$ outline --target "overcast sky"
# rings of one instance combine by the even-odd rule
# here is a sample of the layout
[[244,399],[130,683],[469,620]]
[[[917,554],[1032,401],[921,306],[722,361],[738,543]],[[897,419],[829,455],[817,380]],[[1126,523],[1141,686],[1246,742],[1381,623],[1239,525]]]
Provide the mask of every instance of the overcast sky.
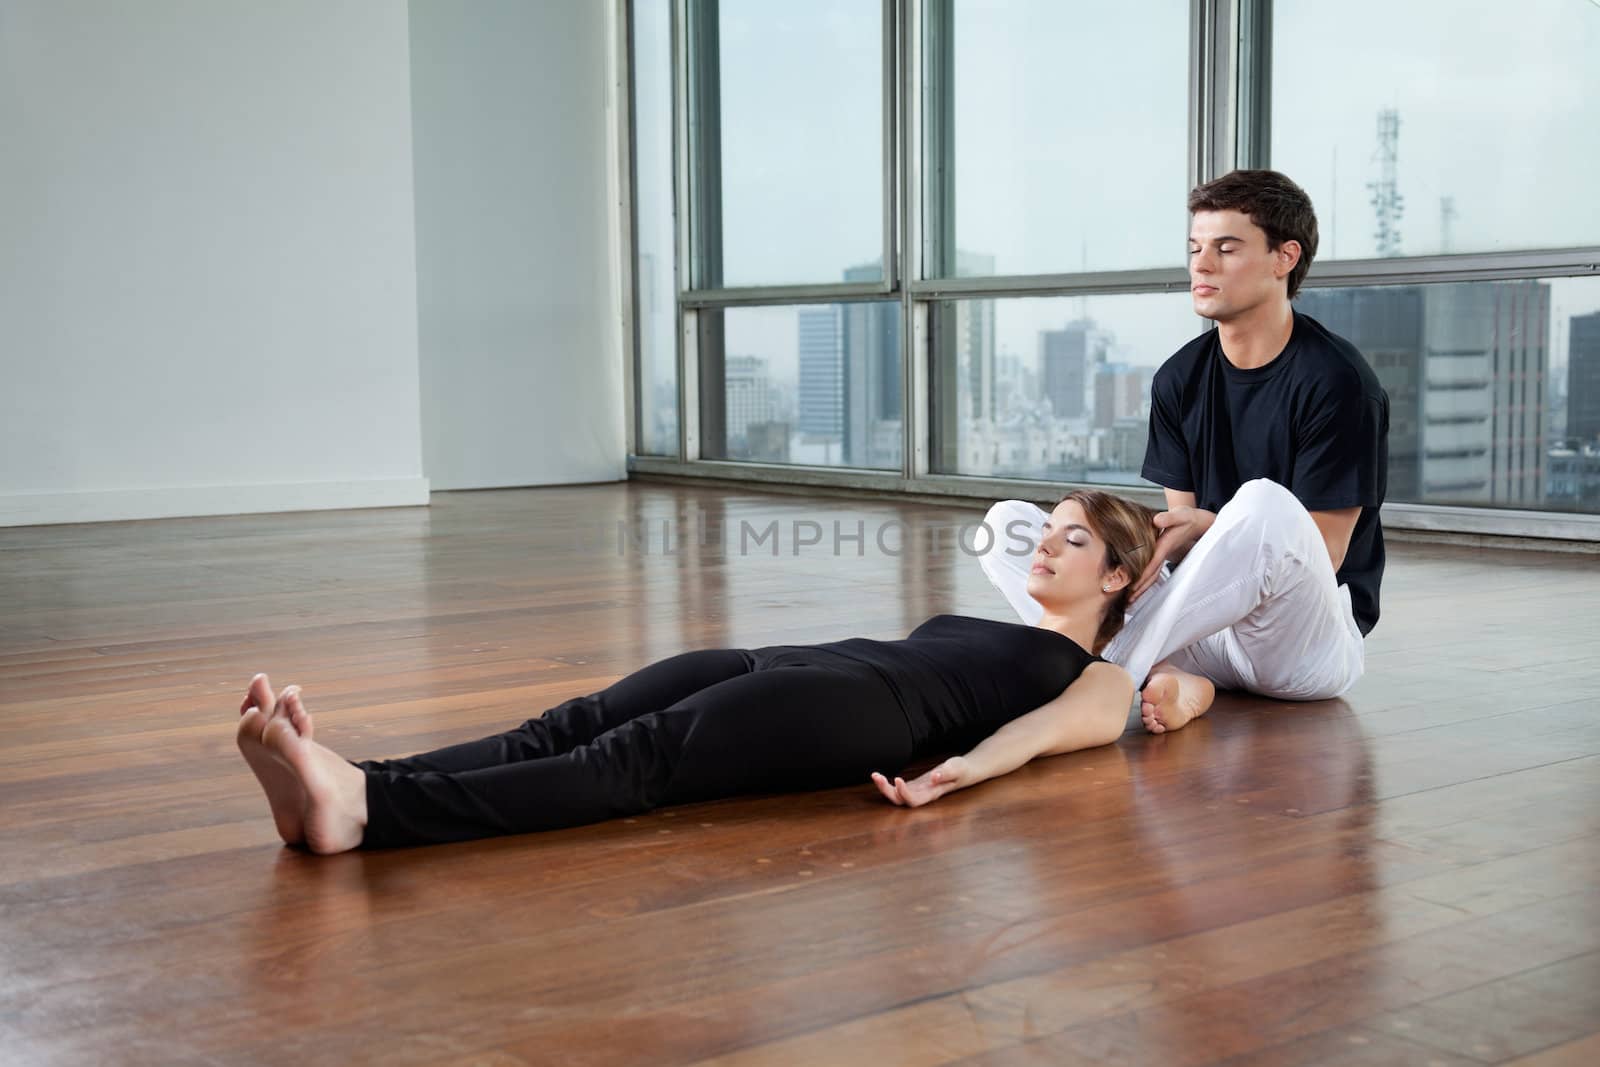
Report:
[[[1405,254],[1442,251],[1440,199],[1454,199],[1450,251],[1478,251],[1600,243],[1595,191],[1600,163],[1600,5],[1593,0],[1435,0],[1431,2],[1279,0],[1274,4],[1272,164],[1303,184],[1317,206],[1323,232],[1321,259],[1373,256],[1374,215],[1367,183],[1378,178],[1376,116],[1385,107],[1399,110],[1398,186],[1406,204],[1400,227]],[[995,274],[1181,266],[1185,255],[1188,0],[1126,0],[1118,4],[1039,0],[955,0],[957,244],[964,250],[995,258]],[[840,281],[844,269],[878,259],[881,245],[881,12],[868,0],[721,0],[725,263],[729,285]],[[1156,364],[1198,329],[1186,295],[1001,302],[997,315],[997,347],[1030,357],[1040,331],[1083,309],[1113,333],[1132,362]],[[793,311],[737,316],[730,324],[729,350],[768,356],[779,374],[795,365]],[[1600,281],[1580,279],[1553,283],[1552,364],[1565,365],[1566,318],[1600,308]],[[651,136],[640,113],[641,196],[646,194],[648,152],[667,152],[669,129]],[[641,35],[664,32],[664,0],[638,4]],[[670,223],[641,207],[641,223],[670,247]],[[640,54],[640,80],[665,86],[665,70]]]

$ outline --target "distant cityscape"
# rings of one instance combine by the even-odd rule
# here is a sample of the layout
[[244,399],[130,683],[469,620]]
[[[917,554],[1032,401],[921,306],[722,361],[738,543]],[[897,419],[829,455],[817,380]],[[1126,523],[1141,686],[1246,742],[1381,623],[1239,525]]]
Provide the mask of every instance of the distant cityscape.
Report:
[[[1600,311],[1568,318],[1566,374],[1551,378],[1549,285],[1521,280],[1304,290],[1295,306],[1356,345],[1372,365],[1391,400],[1390,500],[1581,510],[1600,507]],[[1150,387],[1155,368],[1118,361],[1115,335],[1086,316],[1038,332],[1032,358],[995,352],[994,301],[972,300],[935,304],[929,327],[934,352],[933,409],[936,472],[1137,485],[1146,443]],[[730,352],[725,361],[725,449],[722,459],[898,470],[902,462],[899,304],[863,303],[797,307],[798,373],[775,375],[767,356]],[[675,394],[658,395],[656,418],[676,423]]]
[[[1353,343],[1370,362],[1391,400],[1389,500],[1592,511],[1600,508],[1600,311],[1568,316],[1565,374],[1551,374],[1551,284],[1534,280],[1303,289],[1295,307]],[[1036,333],[1032,353],[996,352],[995,300],[957,300],[930,305],[933,468],[937,473],[1140,485],[1154,366],[1127,362],[1113,333],[1084,312]],[[728,351],[722,367],[725,403],[722,459],[899,470],[903,449],[900,304],[879,301],[795,308],[798,366],[777,374],[766,354]],[[1404,203],[1397,191],[1398,111],[1378,113],[1378,173],[1370,186],[1379,255],[1399,256]],[[657,379],[647,439],[676,439],[676,387]],[[994,275],[994,257],[958,250],[957,276]],[[874,261],[843,272],[846,282],[879,280],[882,266]],[[1440,209],[1454,218],[1453,200],[1444,196]]]
[[[940,447],[933,464],[940,472],[980,475],[1135,481],[1143,452],[1151,368],[1130,366],[1110,358],[1115,338],[1088,318],[1069,321],[1057,330],[1040,331],[1036,359],[996,355],[993,301],[963,301],[937,305],[931,325],[938,357],[933,392]],[[774,380],[768,359],[753,354],[730,354],[725,361],[726,458],[770,462],[898,469],[903,451],[899,304],[861,303],[797,309],[798,370],[794,383]],[[874,263],[847,272],[847,280],[878,276]]]

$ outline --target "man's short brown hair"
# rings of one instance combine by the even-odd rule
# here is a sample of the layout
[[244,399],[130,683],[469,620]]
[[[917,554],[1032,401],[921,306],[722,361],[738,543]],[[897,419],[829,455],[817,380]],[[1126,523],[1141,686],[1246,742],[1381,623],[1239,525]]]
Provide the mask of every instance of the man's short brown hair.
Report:
[[1278,171],[1263,170],[1237,170],[1195,188],[1188,197],[1189,212],[1236,210],[1248,216],[1267,236],[1269,249],[1277,250],[1289,239],[1299,243],[1302,255],[1287,277],[1287,296],[1294,298],[1317,252],[1318,226],[1312,202],[1303,189]]

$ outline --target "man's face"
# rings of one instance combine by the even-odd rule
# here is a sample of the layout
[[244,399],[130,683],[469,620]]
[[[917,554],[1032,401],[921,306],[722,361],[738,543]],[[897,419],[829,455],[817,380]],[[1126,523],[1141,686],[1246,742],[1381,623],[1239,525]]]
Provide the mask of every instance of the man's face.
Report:
[[1267,234],[1239,210],[1199,211],[1192,215],[1189,240],[1189,270],[1193,303],[1197,315],[1220,322],[1229,322],[1266,303],[1286,298],[1286,278],[1300,256],[1299,242],[1287,241],[1275,251],[1268,248]]

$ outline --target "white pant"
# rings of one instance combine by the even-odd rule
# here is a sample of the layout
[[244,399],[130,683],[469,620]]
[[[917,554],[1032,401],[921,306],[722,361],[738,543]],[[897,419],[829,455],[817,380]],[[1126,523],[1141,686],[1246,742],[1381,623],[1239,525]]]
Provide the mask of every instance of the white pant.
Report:
[[[1154,665],[1167,662],[1178,669],[1206,677],[1219,686],[1290,700],[1323,699],[1341,695],[1364,674],[1364,640],[1354,620],[1348,587],[1338,585],[1322,535],[1306,509],[1285,487],[1261,478],[1244,484],[1176,569],[1164,568],[1159,580],[1135,603],[1122,630],[1103,652],[1105,658],[1124,667],[1141,686]],[[980,561],[985,573],[1027,624],[1037,623],[1044,609],[1025,591],[1032,560],[1047,513],[1027,502],[1011,500],[994,504],[985,519],[994,535]]]

